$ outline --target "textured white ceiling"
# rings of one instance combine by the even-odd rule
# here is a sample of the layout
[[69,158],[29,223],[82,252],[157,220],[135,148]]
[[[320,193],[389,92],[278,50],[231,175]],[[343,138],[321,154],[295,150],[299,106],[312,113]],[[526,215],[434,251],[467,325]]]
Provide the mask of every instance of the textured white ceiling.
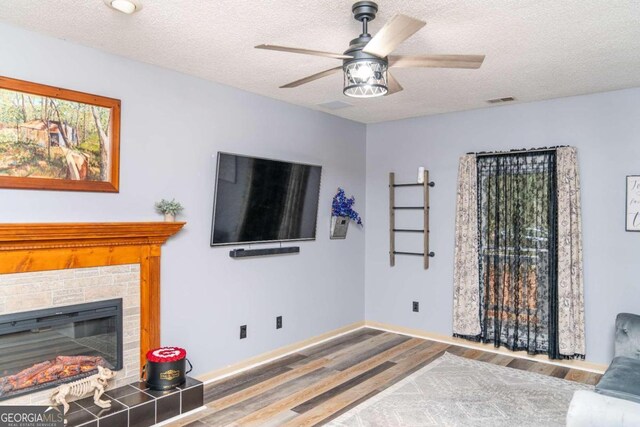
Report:
[[[480,70],[398,69],[393,73],[406,90],[388,97],[364,100],[348,98],[342,95],[342,75],[337,74],[294,89],[278,89],[280,85],[340,64],[339,60],[253,49],[255,45],[264,43],[340,52],[359,34],[359,24],[351,17],[351,0],[269,0],[253,1],[231,0],[140,0],[144,7],[140,12],[129,16],[111,10],[100,0],[0,0],[0,19],[9,23],[149,63],[155,64],[285,101],[366,123],[485,107],[488,99],[511,96],[522,102],[640,86],[640,3],[636,0],[380,0],[378,18],[369,25],[372,34],[397,12],[427,21],[427,25],[395,52],[403,54],[487,54]],[[317,105],[334,101],[348,101],[352,107],[331,110]]]

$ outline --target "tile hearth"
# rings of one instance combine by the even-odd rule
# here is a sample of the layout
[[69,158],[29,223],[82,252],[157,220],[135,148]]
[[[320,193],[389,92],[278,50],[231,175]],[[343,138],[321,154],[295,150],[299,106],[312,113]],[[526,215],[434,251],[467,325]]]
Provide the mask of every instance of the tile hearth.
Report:
[[107,409],[100,408],[94,404],[92,396],[71,403],[67,418],[67,427],[148,427],[193,410],[203,406],[203,383],[188,376],[186,383],[173,390],[165,391],[157,391],[149,390],[143,382],[134,383],[106,391],[104,399],[109,399],[113,402],[111,408]]

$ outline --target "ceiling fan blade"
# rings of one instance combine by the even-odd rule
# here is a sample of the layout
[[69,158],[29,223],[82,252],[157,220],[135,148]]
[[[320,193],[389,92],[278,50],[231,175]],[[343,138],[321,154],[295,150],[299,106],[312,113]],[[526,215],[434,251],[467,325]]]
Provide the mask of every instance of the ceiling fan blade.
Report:
[[403,90],[403,88],[391,73],[387,72],[387,85],[388,89],[387,96]]
[[404,68],[419,68],[423,67],[430,68],[453,68],[476,69],[480,67],[485,59],[485,55],[422,55],[418,56],[389,56],[389,67]]
[[293,88],[313,81],[322,78],[336,73],[342,70],[342,66],[338,66],[309,76],[295,81],[279,87],[282,88]]
[[393,51],[400,43],[407,39],[424,26],[426,22],[404,15],[398,14],[386,23],[367,44],[364,48],[363,52],[383,58]]
[[264,44],[255,46],[255,48],[260,49],[272,50],[279,51],[302,54],[333,58],[336,59],[352,59],[353,57],[347,55],[329,52],[319,51],[299,48],[295,48],[273,45]]

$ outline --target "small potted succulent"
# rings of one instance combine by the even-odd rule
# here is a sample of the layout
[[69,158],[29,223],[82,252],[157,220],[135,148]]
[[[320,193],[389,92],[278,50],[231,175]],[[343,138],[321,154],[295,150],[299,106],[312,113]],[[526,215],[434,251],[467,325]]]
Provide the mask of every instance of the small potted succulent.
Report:
[[170,201],[163,199],[161,201],[156,203],[155,207],[158,212],[164,214],[165,221],[170,222],[175,221],[175,216],[183,210],[183,206],[178,202],[173,199]]
[[347,232],[350,220],[354,220],[358,225],[362,226],[363,224],[361,217],[353,208],[355,201],[355,197],[346,198],[345,192],[342,188],[338,188],[338,192],[334,197],[332,203],[331,230],[330,239],[345,239]]

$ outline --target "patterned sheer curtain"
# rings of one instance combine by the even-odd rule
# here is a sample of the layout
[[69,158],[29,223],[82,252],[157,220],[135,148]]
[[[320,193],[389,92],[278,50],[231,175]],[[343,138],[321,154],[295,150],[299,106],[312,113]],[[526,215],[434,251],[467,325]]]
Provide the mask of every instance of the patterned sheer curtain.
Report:
[[[551,150],[462,157],[459,171],[454,284],[454,336],[489,343],[515,350],[524,350],[531,354],[545,353],[551,358],[584,357],[584,326],[579,185],[575,148],[564,147]],[[469,225],[476,218],[475,224]]]
[[477,161],[478,172],[480,297],[481,341],[504,346],[512,350],[525,350],[531,354],[545,353],[556,354],[557,309],[556,205],[555,152],[527,153],[479,157]]
[[454,261],[454,328],[454,336],[469,338],[479,336],[480,332],[479,305],[479,286],[477,192],[477,168],[475,155],[467,155],[460,158],[458,173],[456,226]]
[[565,358],[579,357],[583,358],[586,353],[585,344],[585,333],[583,283],[582,233],[581,220],[580,183],[578,170],[577,151],[575,147],[559,147],[557,151],[558,215],[558,334],[560,357]]

